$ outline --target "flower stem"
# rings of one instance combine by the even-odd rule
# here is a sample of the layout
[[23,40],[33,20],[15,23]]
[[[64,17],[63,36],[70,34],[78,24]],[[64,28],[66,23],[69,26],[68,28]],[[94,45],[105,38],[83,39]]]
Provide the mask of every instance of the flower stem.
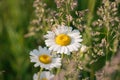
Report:
[[40,68],[40,71],[38,73],[38,80],[40,80],[40,75],[43,69],[44,68]]
[[90,78],[90,80],[94,80],[94,70],[92,66],[91,67]]
[[61,56],[61,59],[65,58],[64,57],[64,52]]
[[[57,69],[57,73],[58,75],[61,69],[61,67]],[[64,53],[61,54],[61,59],[65,58],[64,57]]]
[[89,12],[88,16],[86,17],[88,17],[87,26],[90,26],[90,24],[92,20],[94,11],[96,0],[89,0],[88,6]]

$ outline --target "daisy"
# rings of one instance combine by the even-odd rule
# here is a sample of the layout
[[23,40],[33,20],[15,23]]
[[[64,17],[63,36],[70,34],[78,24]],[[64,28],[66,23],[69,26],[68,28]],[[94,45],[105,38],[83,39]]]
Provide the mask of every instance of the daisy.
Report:
[[[40,76],[40,80],[53,80],[54,75],[52,74],[48,71],[45,71],[41,72]],[[33,76],[33,80],[38,80],[38,74],[35,73]]]
[[49,50],[52,50],[58,52],[56,53],[61,53],[68,54],[69,56],[70,52],[74,51],[78,51],[78,49],[79,49],[81,45],[80,42],[82,42],[81,36],[79,31],[77,30],[72,30],[72,27],[64,26],[59,26],[52,31],[48,31],[46,35],[44,37],[46,38],[45,42],[46,44],[49,48]]
[[31,62],[35,62],[35,65],[33,66],[37,67],[40,66],[41,68],[50,69],[55,68],[53,67],[59,68],[61,65],[61,58],[52,57],[52,55],[50,53],[52,52],[45,47],[43,49],[40,45],[38,50],[34,49],[34,50],[30,52],[30,58]]

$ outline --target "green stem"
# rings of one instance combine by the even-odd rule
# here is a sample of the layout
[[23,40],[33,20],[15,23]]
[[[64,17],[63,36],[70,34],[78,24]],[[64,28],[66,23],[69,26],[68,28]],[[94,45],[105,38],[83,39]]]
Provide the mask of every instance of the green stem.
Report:
[[[68,15],[69,17],[70,11],[70,7],[69,9],[71,1],[70,0],[66,0],[69,2],[66,2],[66,15]],[[70,26],[70,20],[68,18],[67,25]]]
[[91,71],[90,76],[90,80],[94,80],[94,71],[92,65],[91,67]]
[[62,68],[57,68],[57,74],[59,74],[59,73],[61,69]]
[[61,59],[65,58],[64,57],[64,53],[62,54],[61,55]]
[[[106,32],[106,63],[108,59],[108,57],[107,59],[108,55],[109,43],[109,33],[110,29],[109,26],[109,22],[110,22],[108,18],[105,22],[106,30],[107,34]],[[107,11],[105,12],[107,17],[109,16],[108,12]]]
[[89,0],[88,6],[89,12],[88,16],[86,17],[88,17],[87,26],[90,26],[93,16],[95,6],[96,0]]
[[44,68],[40,68],[40,71],[38,73],[38,80],[40,80],[40,75],[43,69]]
[[[61,69],[61,67],[57,69],[57,73],[58,75]],[[64,53],[61,54],[61,59],[65,58],[64,57]]]
[[87,26],[85,30],[85,34],[82,35],[87,38],[86,39],[86,40],[83,41],[89,45],[93,44],[91,42],[92,37],[91,39],[91,33],[90,35],[91,30],[90,25],[93,18],[93,15],[95,6],[96,0],[89,0],[88,6],[89,12],[87,16]]

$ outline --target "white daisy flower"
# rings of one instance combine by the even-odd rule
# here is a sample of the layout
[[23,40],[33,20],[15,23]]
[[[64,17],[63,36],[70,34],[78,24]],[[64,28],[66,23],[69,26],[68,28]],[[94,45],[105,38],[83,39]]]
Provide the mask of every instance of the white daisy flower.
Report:
[[[54,76],[53,74],[52,74],[48,71],[44,71],[42,72],[41,72],[40,76],[40,80],[53,80]],[[33,80],[38,80],[38,74],[35,73],[33,76]]]
[[49,48],[49,50],[52,50],[58,52],[56,53],[61,53],[68,54],[69,56],[70,52],[74,51],[78,51],[79,47],[81,46],[80,42],[82,41],[81,37],[83,37],[79,34],[81,33],[77,30],[72,30],[72,27],[64,26],[58,26],[58,28],[56,28],[52,31],[48,31],[47,33],[49,33],[44,36],[46,38],[45,42],[46,44]]
[[43,49],[40,45],[38,50],[34,49],[34,50],[30,52],[30,58],[31,62],[35,62],[35,65],[33,66],[37,67],[40,66],[41,68],[50,69],[55,68],[53,67],[59,68],[61,65],[61,58],[56,58],[51,56],[53,55],[49,54],[52,52],[50,51],[45,47]]

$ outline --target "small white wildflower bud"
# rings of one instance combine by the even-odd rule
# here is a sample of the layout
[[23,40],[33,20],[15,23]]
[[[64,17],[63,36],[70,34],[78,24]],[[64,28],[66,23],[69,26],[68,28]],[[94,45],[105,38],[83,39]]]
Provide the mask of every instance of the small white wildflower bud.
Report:
[[55,20],[51,19],[49,20],[52,22]]
[[44,8],[41,8],[41,12],[44,13]]
[[118,17],[115,17],[115,21],[119,22],[120,21]]
[[87,51],[87,47],[84,45],[83,44],[80,50],[80,51],[84,53],[85,52]]
[[75,13],[78,17],[78,11],[75,11]]

